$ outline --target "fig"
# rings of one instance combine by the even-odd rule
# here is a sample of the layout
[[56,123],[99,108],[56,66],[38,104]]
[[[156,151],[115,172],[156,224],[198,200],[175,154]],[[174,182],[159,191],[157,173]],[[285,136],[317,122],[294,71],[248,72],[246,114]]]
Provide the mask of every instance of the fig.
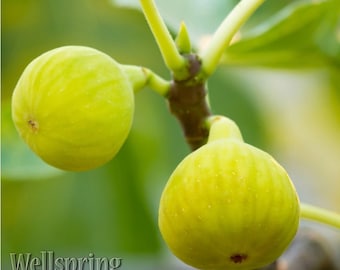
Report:
[[172,252],[184,262],[196,268],[209,270],[230,269],[257,269],[272,262],[283,253],[294,237],[298,228],[300,213],[299,199],[293,184],[284,168],[267,153],[244,142],[237,126],[234,122],[225,118],[218,118],[213,123],[210,130],[208,143],[188,155],[175,169],[165,187],[161,196],[159,210],[159,226],[162,236]]
[[111,57],[93,48],[82,46],[65,46],[48,51],[39,56],[28,65],[21,76],[14,90],[12,98],[12,115],[13,121],[20,135],[33,151],[46,162],[53,166],[64,170],[79,171],[92,169],[104,164],[114,157],[126,139],[130,130],[133,118],[134,108],[134,98],[133,87],[121,66]]

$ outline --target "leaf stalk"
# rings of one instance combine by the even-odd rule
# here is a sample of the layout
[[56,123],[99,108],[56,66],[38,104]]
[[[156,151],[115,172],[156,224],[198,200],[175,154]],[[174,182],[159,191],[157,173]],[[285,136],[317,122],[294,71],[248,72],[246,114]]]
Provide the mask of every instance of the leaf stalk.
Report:
[[210,76],[216,69],[224,52],[235,34],[248,19],[265,0],[241,0],[227,16],[224,20],[220,25],[213,35],[212,38],[207,47],[201,54],[202,64],[201,77],[206,78]]

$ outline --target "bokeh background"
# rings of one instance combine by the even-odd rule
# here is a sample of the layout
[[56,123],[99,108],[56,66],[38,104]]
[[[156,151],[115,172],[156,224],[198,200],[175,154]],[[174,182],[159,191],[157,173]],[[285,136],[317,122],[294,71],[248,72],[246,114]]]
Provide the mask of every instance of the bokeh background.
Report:
[[[162,241],[157,225],[158,204],[161,192],[169,176],[178,163],[190,152],[176,119],[170,114],[164,99],[147,88],[136,95],[136,108],[133,126],[128,139],[119,153],[111,162],[95,170],[79,173],[61,171],[48,166],[35,156],[19,138],[11,119],[11,94],[22,71],[30,61],[45,51],[64,45],[83,45],[97,48],[110,55],[121,63],[146,66],[166,78],[170,78],[154,40],[136,0],[2,0],[1,108],[2,134],[1,155],[2,269],[11,269],[9,253],[31,253],[40,257],[40,251],[54,251],[58,257],[85,257],[92,253],[97,257],[123,257],[123,269],[190,269],[175,258]],[[320,1],[286,1],[267,1],[244,26],[237,42],[228,49],[219,68],[208,82],[210,102],[214,113],[227,115],[238,123],[246,141],[271,153],[288,170],[302,200],[340,213],[340,9],[338,0]],[[181,21],[185,20],[197,51],[204,44],[223,18],[238,1],[228,0],[180,1],[156,0],[157,5],[174,35]],[[324,237],[334,260],[340,257],[340,233],[335,229],[303,220],[300,227],[312,227]]]

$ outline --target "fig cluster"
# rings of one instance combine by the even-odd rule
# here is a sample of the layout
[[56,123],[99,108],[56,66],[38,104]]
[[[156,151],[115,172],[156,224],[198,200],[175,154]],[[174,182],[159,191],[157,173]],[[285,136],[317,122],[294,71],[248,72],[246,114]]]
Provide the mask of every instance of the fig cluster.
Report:
[[298,227],[300,214],[299,201],[296,191],[286,171],[267,153],[244,142],[235,123],[225,118],[218,120],[211,128],[208,143],[190,154],[177,166],[166,185],[161,197],[159,211],[159,227],[165,241],[174,254],[184,262],[199,269],[213,270],[226,269],[257,269],[272,262],[281,255],[290,243],[295,235]]
[[[159,209],[159,227],[164,240],[175,255],[186,263],[199,269],[211,270],[234,269],[255,269],[270,263],[280,256],[291,242],[296,233],[299,224],[300,210],[299,199],[293,184],[284,168],[267,153],[244,142],[239,129],[234,122],[224,117],[212,117],[208,120],[210,127],[208,142],[187,156],[173,172],[162,193]],[[144,76],[145,71],[125,68],[107,55],[95,49],[81,46],[65,46],[46,52],[35,59],[26,67],[15,88],[12,99],[12,117],[19,134],[34,152],[50,165],[66,170],[79,171],[92,169],[104,164],[114,157],[125,141],[132,125],[134,110],[134,87],[140,87],[149,79]],[[132,82],[133,75],[136,82]]]

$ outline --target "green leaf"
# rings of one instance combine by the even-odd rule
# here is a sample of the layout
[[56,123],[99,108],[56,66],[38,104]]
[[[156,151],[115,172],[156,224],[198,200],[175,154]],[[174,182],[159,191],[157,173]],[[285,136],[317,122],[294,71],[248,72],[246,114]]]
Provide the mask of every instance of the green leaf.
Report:
[[43,250],[51,250],[69,256],[83,252],[87,254],[91,252],[97,253],[104,252],[119,256],[123,253],[156,254],[159,250],[159,240],[157,235],[156,224],[147,205],[143,191],[138,184],[139,179],[138,175],[139,171],[127,166],[132,159],[123,151],[120,159],[96,170],[80,173],[68,173],[54,177],[48,181],[3,181],[2,212],[5,218],[1,227],[5,235],[3,250],[6,254],[6,261],[9,260],[9,252],[19,252],[24,250],[34,253]]
[[319,47],[322,52],[329,57],[331,61],[335,61],[335,64],[340,65],[340,2],[335,0],[331,4],[329,8],[329,12],[327,15],[327,19],[323,20],[316,34],[316,43]]
[[241,39],[230,46],[226,51],[221,63],[228,65],[255,66],[260,66],[280,68],[291,68],[316,67],[325,65],[338,58],[339,50],[339,42],[336,37],[337,20],[340,8],[337,1],[330,0],[328,1],[301,1],[291,4],[269,19],[244,35]]

